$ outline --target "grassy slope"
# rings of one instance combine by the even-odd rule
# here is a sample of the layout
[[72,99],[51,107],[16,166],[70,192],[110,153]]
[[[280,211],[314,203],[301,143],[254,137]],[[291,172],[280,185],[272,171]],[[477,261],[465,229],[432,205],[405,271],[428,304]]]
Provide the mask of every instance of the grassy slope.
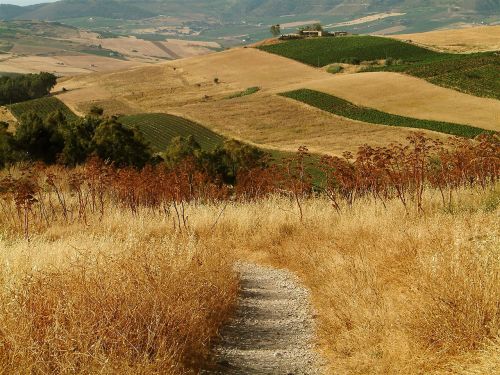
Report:
[[54,97],[46,97],[32,100],[14,104],[7,106],[7,107],[18,120],[24,113],[33,112],[44,118],[51,113],[59,110],[70,120],[75,120],[78,118],[63,102],[58,99]]
[[423,120],[396,115],[383,112],[373,109],[357,106],[347,101],[331,95],[308,89],[301,89],[282,94],[283,96],[294,99],[315,107],[341,116],[369,123],[425,129],[443,133],[471,138],[488,131],[482,129],[470,126],[429,120]]
[[151,145],[154,151],[158,152],[163,151],[167,148],[173,138],[177,136],[184,136],[193,135],[195,139],[204,150],[211,150],[223,143],[225,138],[201,125],[177,116],[159,113],[141,114],[122,117],[120,120],[125,126],[137,126],[143,134],[145,138]]

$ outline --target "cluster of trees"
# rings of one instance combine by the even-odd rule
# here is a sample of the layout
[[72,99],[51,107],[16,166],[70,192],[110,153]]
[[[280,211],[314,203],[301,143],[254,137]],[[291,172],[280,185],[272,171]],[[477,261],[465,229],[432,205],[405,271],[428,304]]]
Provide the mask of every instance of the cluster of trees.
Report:
[[152,158],[148,147],[137,130],[128,128],[119,123],[115,118],[104,119],[96,116],[89,116],[74,122],[69,122],[62,112],[58,111],[51,114],[45,119],[32,112],[22,116],[13,134],[8,131],[8,125],[4,123],[0,124],[0,167],[22,161],[38,161],[48,164],[59,163],[68,166],[74,166],[84,162],[91,154],[114,162],[118,165],[142,167]]
[[237,180],[238,173],[248,171],[257,168],[264,168],[268,167],[270,156],[266,153],[259,149],[235,140],[228,140],[211,151],[202,150],[201,146],[196,141],[192,135],[187,137],[177,137],[172,139],[171,143],[165,152],[160,156],[167,165],[167,166],[173,169],[187,161],[192,162],[194,166],[197,170],[206,174],[215,180],[218,180],[226,184],[235,185]]
[[258,149],[234,140],[229,140],[212,151],[204,151],[192,136],[174,138],[165,152],[155,156],[138,129],[123,126],[116,117],[104,118],[98,108],[93,108],[91,114],[85,118],[74,121],[68,121],[62,112],[58,111],[51,114],[44,120],[34,113],[28,113],[21,118],[13,133],[9,131],[7,123],[0,123],[0,168],[19,162],[42,162],[46,164],[59,164],[71,167],[81,164],[91,157],[97,157],[118,167],[130,167],[142,168],[146,165],[164,163],[172,169],[187,161],[191,162],[195,168],[207,174],[215,180],[234,185],[238,171],[267,166],[267,154]]
[[48,95],[56,83],[57,77],[52,74],[43,72],[38,74],[30,74],[11,77],[5,76],[0,78],[0,105],[12,104],[33,99],[36,99]]
[[299,34],[302,34],[303,31],[324,31],[323,26],[319,23],[315,23],[317,24],[312,24],[299,28]]

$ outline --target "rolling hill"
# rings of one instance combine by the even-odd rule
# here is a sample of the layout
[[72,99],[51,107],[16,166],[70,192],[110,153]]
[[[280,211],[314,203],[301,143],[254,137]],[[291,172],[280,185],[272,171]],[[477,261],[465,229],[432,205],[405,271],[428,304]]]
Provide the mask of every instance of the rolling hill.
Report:
[[[354,150],[361,144],[387,145],[392,142],[402,142],[410,133],[409,125],[420,121],[408,120],[408,127],[392,127],[341,116],[281,97],[282,93],[302,89],[314,90],[341,98],[358,106],[371,108],[380,112],[415,119],[461,124],[491,130],[499,130],[500,101],[477,97],[434,85],[422,79],[392,72],[380,72],[332,75],[321,69],[253,48],[237,48],[222,52],[109,74],[94,74],[67,79],[58,84],[69,90],[59,96],[71,109],[82,112],[92,104],[102,105],[108,113],[140,114],[145,113],[168,113],[177,115],[203,125],[222,135],[243,140],[267,149],[295,150],[301,145],[307,145],[312,152],[336,154]],[[233,97],[251,87],[260,87],[259,91],[247,96]],[[445,138],[446,134],[425,130],[423,131],[434,138]]]

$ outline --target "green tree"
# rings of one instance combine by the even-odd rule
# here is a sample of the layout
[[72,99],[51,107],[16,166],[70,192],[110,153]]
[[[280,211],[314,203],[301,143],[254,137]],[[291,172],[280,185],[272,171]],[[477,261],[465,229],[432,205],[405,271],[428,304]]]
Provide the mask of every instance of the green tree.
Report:
[[151,153],[140,132],[136,129],[130,129],[121,124],[115,119],[108,119],[99,124],[92,139],[92,148],[94,153],[103,160],[108,160],[113,162],[119,166],[134,166],[140,168],[144,166],[151,158]]
[[281,26],[278,24],[274,25],[273,24],[270,28],[270,31],[273,36],[276,37],[281,35]]
[[4,122],[0,122],[0,168],[4,168],[6,164],[13,162],[15,159],[14,155],[15,151],[15,147],[14,138],[12,134],[8,130],[9,124]]
[[93,140],[95,132],[101,121],[98,118],[89,117],[77,121],[68,125],[64,130],[64,146],[59,159],[64,165],[74,166],[83,163],[89,157],[93,150]]
[[235,140],[228,140],[221,146],[217,147],[214,151],[203,155],[203,164],[208,173],[215,177],[220,177],[224,183],[235,184],[239,172],[243,170],[249,170],[253,168],[267,166],[268,158],[268,154],[254,147]]
[[48,73],[41,73],[37,74],[30,74],[11,77],[0,77],[0,105],[11,104],[38,98],[48,95],[57,82],[57,78],[55,75]]
[[163,154],[163,158],[168,166],[173,167],[177,165],[185,159],[189,157],[193,158],[196,161],[198,161],[202,155],[201,147],[196,141],[192,135],[187,136],[189,137],[174,137],[171,141],[167,149]]
[[55,163],[59,154],[63,150],[64,144],[64,139],[60,129],[61,124],[54,122],[44,121],[36,114],[32,112],[22,116],[17,126],[14,138],[17,147],[20,151],[25,159],[35,161],[42,161],[48,164]]

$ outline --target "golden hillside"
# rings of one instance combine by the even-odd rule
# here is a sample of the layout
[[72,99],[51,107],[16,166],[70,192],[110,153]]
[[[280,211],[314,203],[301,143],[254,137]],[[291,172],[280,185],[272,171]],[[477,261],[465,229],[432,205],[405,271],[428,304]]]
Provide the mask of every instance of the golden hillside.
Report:
[[[111,73],[102,73],[75,77],[61,81],[57,89],[64,87],[68,91],[59,95],[60,99],[77,112],[83,113],[93,104],[101,105],[110,113],[168,112],[186,117],[225,135],[245,140],[266,147],[293,150],[306,143],[312,151],[338,154],[346,150],[352,150],[361,144],[367,143],[381,145],[403,140],[410,130],[364,123],[336,116],[278,96],[278,93],[300,88],[309,88],[333,94],[357,104],[404,116],[466,124],[489,129],[498,129],[500,124],[500,101],[476,97],[433,85],[423,80],[396,73],[385,72],[331,75],[323,69],[314,68],[298,62],[252,48],[237,48],[228,51],[174,61],[154,66],[142,67]],[[227,97],[250,87],[261,87],[260,93],[232,100]],[[436,138],[444,136],[433,132],[425,131]]]

